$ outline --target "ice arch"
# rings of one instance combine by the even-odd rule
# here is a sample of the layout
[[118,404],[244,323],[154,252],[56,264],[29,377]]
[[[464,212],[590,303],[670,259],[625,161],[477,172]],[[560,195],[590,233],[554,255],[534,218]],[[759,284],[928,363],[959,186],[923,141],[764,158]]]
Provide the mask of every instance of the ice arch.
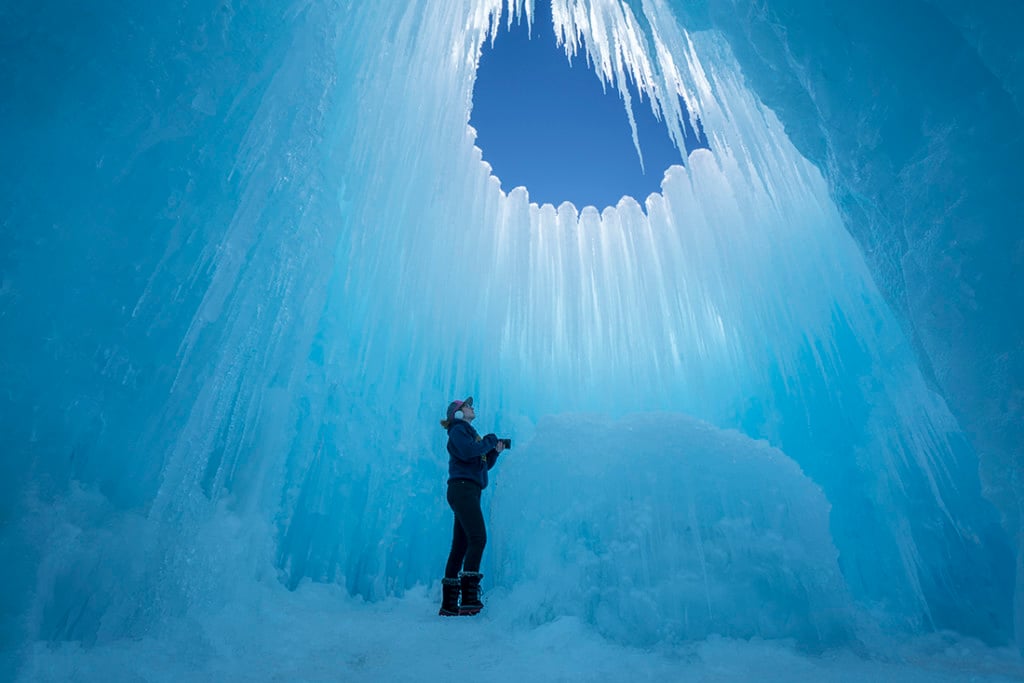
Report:
[[[609,79],[631,71],[660,104],[682,92],[700,115],[716,154],[699,153],[645,204],[626,201],[602,213],[531,204],[523,193],[502,194],[490,180],[464,124],[478,48],[500,17],[501,3],[467,1],[380,6],[366,3],[191,5],[173,15],[140,6],[93,19],[37,7],[8,9],[17,57],[4,56],[5,90],[20,93],[2,108],[10,165],[3,188],[2,391],[4,545],[16,559],[4,568],[4,641],[113,639],[141,633],[196,606],[232,600],[248,580],[333,580],[370,599],[433,579],[444,547],[437,407],[457,391],[484,397],[485,418],[527,440],[538,420],[553,413],[675,411],[770,442],[799,466],[831,505],[830,539],[852,604],[878,606],[887,627],[905,630],[949,628],[1003,643],[1021,620],[1019,540],[1019,485],[1014,478],[1019,356],[1018,287],[1013,281],[1012,206],[988,209],[980,170],[991,169],[998,189],[1014,184],[1006,167],[960,153],[959,113],[937,112],[927,128],[946,137],[900,137],[908,145],[890,173],[861,178],[860,138],[843,136],[838,93],[824,74],[832,26],[807,26],[789,3],[771,3],[762,15],[711,4],[556,2],[558,29],[570,48],[585,42]],[[979,25],[962,18],[947,25],[961,56],[994,65],[976,96],[993,106],[974,122],[1004,144],[992,157],[1020,148],[1012,50],[975,49],[954,27]],[[925,189],[961,187],[969,232],[950,236],[962,223]],[[942,230],[901,234],[898,218],[918,212]],[[934,347],[953,317],[965,323],[948,356]],[[894,83],[912,83],[914,61],[893,50]],[[980,287],[973,278],[990,264],[1004,287]],[[871,89],[864,83],[851,111],[870,111]],[[502,569],[513,583],[527,571],[514,563]],[[918,16],[941,22],[938,10],[915,5]],[[978,457],[986,477],[992,509],[977,479]],[[794,474],[791,480],[815,502],[814,488]],[[927,82],[921,93],[941,99],[939,84]],[[774,48],[751,58],[745,42]],[[780,93],[766,72],[784,74]],[[842,29],[872,37],[870,25]],[[759,104],[752,87],[785,119]],[[949,300],[951,319],[935,314]]]

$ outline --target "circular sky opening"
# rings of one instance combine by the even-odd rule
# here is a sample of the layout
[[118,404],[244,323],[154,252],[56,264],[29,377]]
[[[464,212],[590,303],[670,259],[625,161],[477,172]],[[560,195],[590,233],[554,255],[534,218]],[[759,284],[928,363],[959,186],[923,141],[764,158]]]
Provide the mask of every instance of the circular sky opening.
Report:
[[[582,51],[571,63],[555,40],[549,2],[537,2],[532,32],[524,19],[509,26],[504,19],[493,40],[485,43],[477,70],[470,123],[477,133],[476,143],[506,192],[518,186],[527,187],[532,203],[557,205],[569,200],[579,209],[591,204],[599,209],[616,204],[625,195],[631,196],[641,203],[650,193],[660,192],[663,175],[670,165],[684,163],[684,155],[672,142],[665,123],[654,116],[647,96],[641,99],[632,80],[628,85],[632,99],[639,149],[638,154],[621,94],[612,86],[604,86]],[[699,121],[696,129],[685,126],[685,153],[708,145]]]

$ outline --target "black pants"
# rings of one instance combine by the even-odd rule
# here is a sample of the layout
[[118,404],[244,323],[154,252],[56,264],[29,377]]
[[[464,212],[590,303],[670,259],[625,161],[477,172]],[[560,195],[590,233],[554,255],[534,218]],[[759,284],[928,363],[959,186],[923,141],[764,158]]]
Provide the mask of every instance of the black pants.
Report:
[[461,569],[467,572],[478,572],[483,551],[486,544],[486,530],[480,504],[482,490],[476,483],[466,480],[453,480],[448,483],[447,500],[455,515],[451,549],[445,570],[445,578],[457,578]]

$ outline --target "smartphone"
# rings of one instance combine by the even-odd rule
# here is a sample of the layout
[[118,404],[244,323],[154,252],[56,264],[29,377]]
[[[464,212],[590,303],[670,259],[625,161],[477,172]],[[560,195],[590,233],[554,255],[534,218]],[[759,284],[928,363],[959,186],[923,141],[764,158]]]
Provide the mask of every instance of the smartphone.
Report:
[[511,438],[499,438],[498,441],[504,444],[504,448],[507,449],[511,449],[512,447],[512,442]]

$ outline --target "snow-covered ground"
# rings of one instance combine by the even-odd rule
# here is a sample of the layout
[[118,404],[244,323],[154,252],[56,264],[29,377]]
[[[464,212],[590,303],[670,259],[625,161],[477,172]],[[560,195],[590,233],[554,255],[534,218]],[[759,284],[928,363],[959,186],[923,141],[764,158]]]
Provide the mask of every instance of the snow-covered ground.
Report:
[[76,644],[39,644],[29,651],[18,681],[55,682],[309,681],[454,681],[533,682],[545,681],[844,682],[974,682],[997,683],[1024,680],[1024,661],[1011,650],[994,649],[949,635],[937,635],[898,645],[876,643],[856,649],[806,653],[783,641],[709,639],[653,650],[632,649],[612,643],[576,619],[564,617],[540,625],[523,622],[513,596],[497,588],[488,593],[486,611],[474,618],[438,618],[439,587],[421,588],[398,598],[371,604],[352,599],[338,586],[306,583],[293,593],[277,585],[261,586],[245,603],[231,605],[216,614],[193,617],[139,640],[102,643],[87,648]]

